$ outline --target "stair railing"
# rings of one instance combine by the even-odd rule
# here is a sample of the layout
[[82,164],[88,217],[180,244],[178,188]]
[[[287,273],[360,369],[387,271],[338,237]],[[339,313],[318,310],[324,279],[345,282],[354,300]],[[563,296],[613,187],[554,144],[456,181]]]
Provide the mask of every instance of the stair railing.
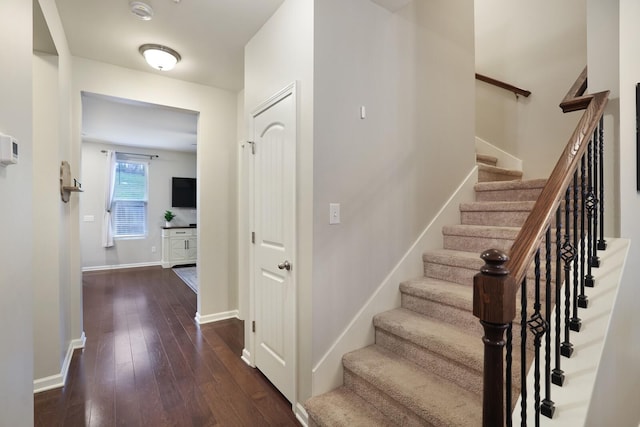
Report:
[[[591,269],[599,266],[598,250],[607,249],[603,234],[604,195],[603,174],[603,115],[609,91],[584,96],[587,86],[587,72],[586,67],[561,104],[564,112],[585,110],[530,214],[524,223],[508,255],[498,250],[490,249],[480,255],[486,264],[474,278],[473,312],[484,327],[483,427],[511,426],[515,401],[520,391],[522,425],[526,425],[527,411],[531,409],[537,426],[542,415],[552,418],[555,410],[551,383],[561,387],[564,381],[561,359],[572,355],[571,333],[580,331],[579,310],[589,307],[584,288],[595,285]],[[533,364],[533,403],[527,400],[527,372]],[[518,364],[520,380],[516,382],[512,379]],[[514,361],[514,348],[519,350],[520,356]],[[534,338],[528,343],[527,328]],[[601,237],[596,242],[599,229]],[[517,298],[521,304],[517,310]]]
[[530,90],[523,89],[505,82],[492,78],[482,74],[476,73],[475,76],[476,80],[479,80],[489,84],[506,90],[514,93],[517,99],[521,95],[528,98],[531,94]]

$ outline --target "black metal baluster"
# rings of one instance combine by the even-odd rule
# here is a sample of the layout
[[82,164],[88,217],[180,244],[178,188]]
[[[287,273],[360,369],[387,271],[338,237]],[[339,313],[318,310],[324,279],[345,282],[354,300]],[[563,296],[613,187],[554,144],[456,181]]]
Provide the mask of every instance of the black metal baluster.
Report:
[[521,323],[520,321],[521,329],[521,375],[521,427],[526,427],[527,407],[526,409],[527,401],[527,383],[526,379],[527,373],[526,352],[527,316],[527,287],[526,278],[522,280],[521,295]]
[[565,312],[564,327],[565,337],[562,343],[561,351],[562,355],[568,358],[573,354],[573,347],[570,341],[570,314],[571,292],[571,264],[575,258],[575,247],[571,244],[570,235],[570,221],[571,199],[571,187],[568,187],[565,194],[565,234],[564,243],[562,249],[562,257],[564,264],[565,282],[564,280],[565,300]]
[[[570,329],[573,331],[579,332],[581,327],[581,319],[578,317],[577,312],[578,305],[577,303],[580,279],[579,278],[579,266],[577,265],[578,257],[576,256],[573,261],[573,290],[572,301],[573,315],[570,321]],[[580,190],[578,186],[578,171],[575,171],[573,179],[573,204],[572,208],[573,212],[573,246],[575,249],[577,255],[578,241],[578,219],[579,217],[578,212],[579,200],[578,196]]]
[[552,381],[554,385],[562,386],[564,382],[564,372],[561,368],[561,295],[562,273],[561,265],[562,255],[562,235],[561,231],[562,227],[562,207],[560,206],[556,212],[556,276],[555,299],[555,367],[552,373]]
[[[597,204],[592,187],[593,173],[591,158],[592,154],[592,141],[590,141],[588,145],[588,181],[585,205],[587,213],[587,251],[588,255],[587,272],[584,281],[584,285],[588,287],[594,287],[594,279],[592,275],[592,267],[595,262],[595,259],[597,259],[596,246],[593,241],[592,235],[593,227],[593,213]],[[597,263],[599,266],[599,261]]]
[[585,153],[582,157],[580,163],[580,192],[581,196],[580,205],[580,233],[579,237],[580,247],[580,293],[578,296],[578,307],[583,308],[587,308],[588,304],[588,299],[585,293],[585,265],[590,252],[585,255],[585,203],[587,196],[586,171],[586,162],[587,154]]
[[601,118],[599,125],[598,150],[599,152],[599,200],[600,222],[599,232],[600,230],[600,236],[597,247],[598,250],[607,250],[607,243],[604,237],[604,151],[603,118]]
[[535,427],[540,427],[541,398],[540,397],[540,356],[541,338],[547,329],[545,321],[540,312],[541,305],[540,300],[540,249],[538,249],[535,255],[534,262],[535,277],[534,288],[534,312],[527,324],[534,336],[534,391]]
[[552,284],[551,277],[551,228],[549,227],[546,232],[545,243],[545,322],[546,326],[545,331],[545,397],[542,402],[541,407],[541,414],[552,419],[555,411],[555,406],[553,400],[551,400],[551,332],[549,329],[551,322],[551,288]]
[[512,349],[513,342],[512,327],[512,323],[509,323],[506,332],[506,370],[505,374],[506,384],[506,403],[505,407],[506,409],[506,419],[505,417],[507,427],[512,427],[512,386],[513,388],[512,379]]
[[[593,206],[590,213],[587,205],[588,212],[593,216],[589,223],[591,230],[592,243],[589,243],[588,246],[591,250],[591,256],[589,260],[590,267],[597,268],[600,266],[600,260],[598,256],[596,242],[598,230],[598,211],[597,206],[599,202],[597,198],[598,194],[598,146],[597,148],[598,141],[599,127],[596,127],[592,141],[592,145],[589,146],[589,160],[593,159],[593,167],[589,162],[589,172],[590,198],[593,202]],[[588,279],[585,284],[586,286],[590,286]],[[588,276],[591,276],[591,269],[589,269]],[[593,145],[593,156],[590,152]]]

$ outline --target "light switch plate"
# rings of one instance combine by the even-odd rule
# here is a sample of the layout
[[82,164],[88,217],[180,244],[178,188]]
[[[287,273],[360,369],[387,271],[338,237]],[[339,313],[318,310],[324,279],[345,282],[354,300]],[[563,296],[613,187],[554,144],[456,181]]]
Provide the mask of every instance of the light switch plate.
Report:
[[330,212],[329,224],[340,224],[340,204],[338,203],[330,203],[329,208]]

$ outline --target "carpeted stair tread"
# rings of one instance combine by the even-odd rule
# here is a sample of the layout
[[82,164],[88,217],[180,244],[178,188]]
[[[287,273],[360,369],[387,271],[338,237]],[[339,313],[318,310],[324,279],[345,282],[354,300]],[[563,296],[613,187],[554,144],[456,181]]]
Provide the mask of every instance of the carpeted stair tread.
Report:
[[487,164],[485,165],[495,166],[497,165],[498,159],[497,157],[485,154],[482,154],[476,153],[476,163]]
[[[479,252],[469,252],[457,250],[443,249],[437,249],[423,253],[424,274],[425,276],[469,286],[473,286],[473,278],[484,264]],[[530,279],[535,279],[535,267],[532,263],[527,271],[526,277]],[[555,283],[556,262],[551,262],[551,275],[552,283]],[[528,286],[528,296],[533,296],[532,286]],[[544,281],[544,275],[540,278]],[[542,259],[543,266],[545,261]]]
[[454,226],[445,226],[442,231],[443,237],[443,248],[453,250],[461,250],[480,253],[489,248],[499,249],[508,253],[520,229],[516,227],[488,226],[468,225],[456,225]]
[[538,197],[547,181],[546,179],[536,179],[532,180],[500,181],[478,182],[475,186],[476,201],[535,201]]
[[534,201],[492,201],[488,202],[478,202],[460,203],[460,211],[483,212],[510,211],[523,212],[521,211],[529,212],[531,211],[535,203]]
[[519,190],[523,190],[535,188],[543,188],[547,181],[547,179],[528,179],[530,180],[512,181],[483,182],[475,184],[474,188],[476,192],[491,191]]
[[499,226],[489,226],[467,225],[452,225],[443,227],[443,234],[460,236],[477,237],[484,237],[508,239],[515,239],[521,227]]
[[343,386],[324,394],[313,397],[305,402],[304,406],[310,416],[310,419],[319,427],[369,427],[373,426],[388,427],[396,426],[375,407],[367,402],[355,393],[347,388]]
[[[410,296],[424,300],[429,300],[442,306],[446,306],[472,313],[473,307],[473,290],[471,286],[464,284],[460,284],[434,278],[423,276],[400,283],[400,289],[402,296]],[[516,323],[520,318],[520,289],[516,293]],[[528,314],[533,313],[533,309],[534,299],[528,298]],[[543,310],[545,302],[543,290],[541,302]],[[554,308],[555,293],[552,291],[552,305]],[[428,312],[419,311],[420,313],[428,315]],[[530,285],[526,288],[529,290],[534,287]],[[408,308],[413,311],[417,311],[411,308]]]
[[506,226],[521,227],[533,208],[535,202],[531,201],[483,201],[479,202],[460,203],[460,223],[466,225],[501,226]]
[[431,352],[468,367],[480,373],[483,365],[483,345],[476,335],[471,335],[460,329],[443,322],[435,320],[406,309],[399,308],[376,315],[373,320],[374,326],[404,339]]
[[434,250],[428,251],[423,254],[423,262],[427,263],[431,263],[477,270],[479,272],[480,268],[484,265],[484,261],[480,257],[480,253],[456,250],[442,249],[436,249]]
[[472,290],[469,286],[443,280],[423,276],[400,283],[400,291],[404,294],[413,296],[418,298],[431,300],[440,304],[470,311],[472,310]]
[[493,181],[521,180],[523,175],[522,171],[515,170],[502,168],[495,166],[488,165],[480,163],[478,165],[478,181],[482,182]]
[[[347,354],[343,357],[343,361],[345,369],[360,378],[377,392],[383,392],[386,399],[394,400],[389,405],[398,404],[417,415],[426,425],[441,426],[476,426],[480,424],[482,416],[482,406],[479,397],[474,394],[447,381],[436,375],[431,373],[383,348],[373,345]],[[381,407],[385,403],[375,403],[376,407]]]
[[[444,226],[442,231],[443,237],[443,249],[457,250],[481,253],[490,248],[502,250],[508,254],[520,230],[522,227],[469,225],[460,225]],[[551,231],[551,244],[555,245],[556,236],[554,227]],[[542,254],[546,253],[542,247]]]

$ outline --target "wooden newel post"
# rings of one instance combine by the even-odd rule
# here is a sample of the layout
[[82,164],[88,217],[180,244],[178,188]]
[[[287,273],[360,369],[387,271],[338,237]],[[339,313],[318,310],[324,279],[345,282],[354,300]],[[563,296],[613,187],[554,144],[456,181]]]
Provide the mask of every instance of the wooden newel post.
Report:
[[505,345],[504,332],[515,317],[515,300],[516,288],[514,279],[510,275],[504,264],[510,259],[505,253],[495,249],[489,249],[481,254],[481,258],[485,261],[485,265],[481,268],[481,272],[474,276],[473,314],[479,318],[485,333],[483,338],[484,348],[483,408],[483,427],[504,427],[505,413],[504,390],[504,360],[503,349]]

